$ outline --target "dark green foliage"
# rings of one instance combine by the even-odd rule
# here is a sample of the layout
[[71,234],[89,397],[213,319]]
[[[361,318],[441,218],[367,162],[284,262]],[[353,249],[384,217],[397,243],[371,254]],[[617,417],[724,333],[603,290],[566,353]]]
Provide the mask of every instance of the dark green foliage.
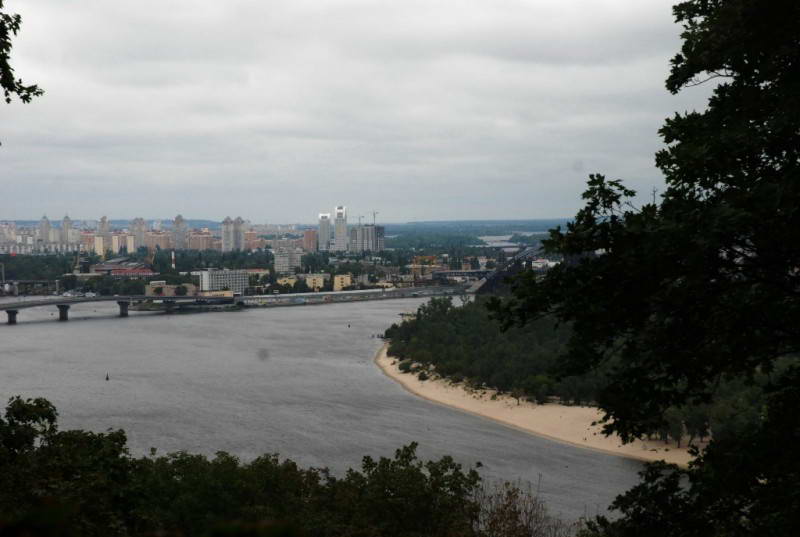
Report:
[[[584,195],[587,204],[565,230],[554,230],[544,247],[568,260],[539,279],[530,275],[518,279],[513,302],[494,306],[508,324],[526,324],[547,315],[571,323],[573,333],[561,372],[576,375],[606,367],[608,383],[597,397],[608,418],[605,428],[626,438],[678,428],[679,421],[671,407],[683,408],[684,426],[695,436],[710,429],[713,437],[702,456],[686,471],[650,467],[641,484],[615,503],[624,516],[612,522],[601,520],[592,535],[800,535],[800,463],[795,453],[800,437],[800,362],[800,270],[800,63],[800,3],[788,0],[690,0],[674,7],[675,19],[684,26],[682,52],[674,57],[667,87],[672,93],[714,77],[718,83],[705,111],[678,114],[667,120],[660,132],[667,146],[655,158],[668,184],[661,201],[637,209],[629,200],[634,194],[619,183],[594,174]],[[706,406],[715,398],[727,400],[727,405]]]
[[481,245],[485,243],[475,235],[456,232],[410,231],[399,236],[385,239],[387,248],[402,249],[412,249],[417,251],[433,249],[439,252],[446,251],[459,252],[470,246]]
[[[223,451],[210,458],[183,452],[138,458],[129,456],[124,431],[111,431],[100,434],[82,431],[58,431],[56,409],[44,399],[24,400],[12,397],[0,422],[0,535],[122,536],[151,535],[224,536],[375,536],[449,536],[482,537],[568,535],[573,528],[549,517],[534,497],[508,484],[501,498],[483,489],[475,469],[464,470],[449,456],[436,461],[420,461],[413,443],[396,451],[394,458],[364,458],[360,469],[350,469],[341,477],[332,476],[326,469],[302,468],[295,463],[269,454],[246,463]],[[487,533],[491,520],[512,528],[527,528],[531,520],[519,516],[529,505],[538,505],[536,533]]]
[[[172,259],[172,250],[157,250],[153,260],[153,270],[161,274],[166,274],[190,271],[208,267],[215,268],[243,269],[248,268],[265,268],[271,266],[273,262],[273,256],[270,250],[256,251],[244,251],[222,252],[215,250],[175,250],[175,270],[171,269]],[[136,253],[135,257],[143,259],[147,256],[147,251]]]
[[312,253],[306,253],[301,258],[301,265],[305,273],[314,273],[325,272],[328,270],[329,258],[330,256],[328,252],[316,252]]
[[75,255],[9,255],[0,255],[0,261],[5,267],[5,276],[7,280],[53,280],[61,278],[64,274],[72,272],[75,261]]
[[76,286],[87,292],[95,292],[100,295],[104,296],[121,295],[144,295],[147,282],[141,279],[125,279],[115,278],[111,276],[89,278],[82,283]]
[[558,357],[564,350],[570,331],[563,327],[557,327],[553,321],[545,319],[523,328],[514,328],[503,332],[499,323],[491,319],[483,300],[475,300],[456,307],[449,298],[434,298],[419,308],[415,318],[389,328],[384,335],[391,340],[389,353],[401,360],[400,369],[405,372],[410,371],[412,361],[434,369],[438,374],[457,381],[466,380],[478,388],[484,386],[506,392],[516,391],[523,395],[544,403],[551,396],[559,396],[564,402],[578,404],[591,402],[602,380],[602,374],[556,378],[552,376]]

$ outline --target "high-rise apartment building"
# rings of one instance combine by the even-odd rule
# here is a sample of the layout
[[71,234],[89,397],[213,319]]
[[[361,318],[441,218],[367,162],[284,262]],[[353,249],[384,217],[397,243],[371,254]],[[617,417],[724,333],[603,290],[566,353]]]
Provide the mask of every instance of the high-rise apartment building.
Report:
[[332,234],[331,217],[330,213],[319,213],[319,219],[318,232],[317,236],[318,242],[318,251],[327,251],[330,249],[330,245]]
[[309,252],[313,252],[317,251],[318,243],[318,235],[317,230],[309,229],[311,230],[304,230],[303,239],[303,249]]
[[337,252],[342,252],[347,251],[349,242],[349,237],[347,225],[347,218],[346,207],[342,206],[337,206],[335,210],[334,231],[334,246],[333,250]]
[[172,244],[175,249],[184,249],[188,248],[188,226],[180,213],[173,221],[172,232]]
[[222,224],[222,252],[236,251],[245,249],[245,239],[246,223],[241,217],[237,217],[234,221],[230,217],[226,217]]
[[210,231],[206,228],[198,232],[196,231],[190,234],[188,241],[188,248],[196,250],[209,250],[214,248],[214,237]]
[[103,216],[100,220],[98,226],[98,232],[101,236],[105,236],[109,235],[111,230],[110,227],[110,223],[107,217]]
[[72,232],[72,221],[66,214],[62,221],[60,232],[60,238],[59,242],[63,245],[67,245],[72,242],[71,238]]
[[50,239],[51,225],[48,218],[45,216],[43,216],[39,223],[39,240],[41,245],[41,249],[45,249],[50,243]]
[[222,252],[229,252],[233,250],[233,221],[230,217],[226,217],[223,221],[221,226],[222,230]]
[[147,227],[146,223],[143,218],[135,218],[132,222],[131,229],[133,234],[134,242],[134,250],[135,250],[146,245],[145,239],[147,231]]
[[367,252],[378,252],[384,250],[384,230],[383,226],[377,226],[373,224],[359,225],[351,228],[350,235],[349,250],[356,253]]
[[247,226],[245,221],[241,217],[237,217],[233,223],[233,240],[234,250],[238,250],[240,251],[245,250],[245,233],[247,230]]

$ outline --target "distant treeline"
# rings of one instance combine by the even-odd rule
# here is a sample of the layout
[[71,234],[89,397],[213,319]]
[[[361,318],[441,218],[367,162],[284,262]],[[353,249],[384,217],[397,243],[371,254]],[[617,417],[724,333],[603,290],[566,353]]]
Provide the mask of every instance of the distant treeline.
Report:
[[364,458],[361,466],[336,477],[326,469],[303,468],[291,460],[267,454],[245,463],[229,453],[218,452],[213,458],[182,452],[158,456],[153,448],[149,457],[135,458],[128,453],[126,434],[121,430],[96,433],[79,430],[58,431],[56,409],[45,399],[25,399],[12,398],[0,420],[0,535],[51,537],[176,536],[278,537],[305,536],[332,537],[346,536],[383,537],[427,536],[436,537],[564,537],[574,534],[576,524],[567,524],[548,515],[543,504],[529,492],[511,484],[487,488],[475,469],[465,469],[448,456],[431,462],[418,459],[414,443],[397,450],[393,458]]
[[[550,319],[541,319],[522,327],[513,327],[504,332],[499,323],[491,318],[484,298],[478,298],[456,307],[448,298],[435,298],[419,307],[416,316],[386,330],[385,336],[390,339],[389,353],[401,360],[400,369],[425,379],[434,374],[478,388],[485,387],[542,403],[557,399],[564,404],[591,404],[605,386],[605,372],[614,367],[613,360],[591,373],[579,376],[565,376],[560,358],[567,348],[572,332],[569,326],[558,326]],[[765,403],[764,387],[770,378],[798,361],[797,357],[780,359],[775,371],[759,373],[749,380],[721,378],[713,397],[701,403],[667,409],[664,426],[652,437],[677,442],[703,440],[711,434],[717,439],[735,436],[757,423]]]
[[558,397],[567,404],[582,404],[592,402],[602,381],[602,374],[579,377],[556,378],[553,373],[570,336],[569,327],[557,326],[551,319],[543,319],[523,328],[512,328],[503,333],[499,324],[490,318],[483,299],[477,299],[456,307],[450,297],[433,299],[418,309],[416,317],[391,326],[385,334],[390,340],[389,353],[401,360],[409,360],[402,367],[408,369],[413,361],[457,382],[464,381],[476,387],[486,386],[504,392],[545,402],[551,397]]
[[384,226],[387,234],[393,235],[411,233],[459,233],[477,236],[490,235],[510,235],[516,232],[546,232],[550,229],[567,224],[567,219],[536,219],[532,220],[467,220],[445,221],[428,221],[412,222],[401,224],[388,224]]
[[16,255],[4,254],[0,256],[0,261],[4,266],[5,280],[53,280],[61,278],[66,273],[72,272],[75,262],[75,255]]

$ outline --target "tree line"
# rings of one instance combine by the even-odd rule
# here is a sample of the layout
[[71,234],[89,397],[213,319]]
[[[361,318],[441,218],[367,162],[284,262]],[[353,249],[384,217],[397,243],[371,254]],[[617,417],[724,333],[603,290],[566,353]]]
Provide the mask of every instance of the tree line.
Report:
[[[523,326],[512,326],[505,329],[488,308],[489,300],[480,297],[457,306],[453,304],[451,297],[437,297],[419,307],[414,317],[392,325],[384,334],[389,340],[389,354],[400,360],[400,370],[425,380],[435,375],[479,389],[488,388],[514,397],[540,403],[557,402],[570,405],[596,405],[598,397],[610,382],[609,376],[618,365],[619,357],[579,375],[563,374],[564,360],[574,333],[571,325],[557,322],[554,317],[543,317]],[[712,437],[719,440],[733,438],[758,423],[762,409],[766,403],[766,390],[772,377],[792,367],[797,361],[791,356],[777,362],[772,373],[758,372],[749,379],[732,378],[720,380],[712,396],[703,404],[679,404],[668,407],[660,424],[645,434],[650,439],[658,439],[666,443],[699,445]]]
[[484,485],[476,468],[464,468],[448,456],[426,462],[417,456],[415,443],[397,449],[393,457],[364,457],[361,465],[337,476],[326,468],[305,468],[276,454],[263,455],[247,462],[221,451],[212,457],[182,452],[159,455],[153,448],[149,456],[134,457],[128,452],[126,435],[121,429],[100,433],[58,429],[56,408],[45,399],[11,398],[0,421],[0,535],[33,535],[41,537],[140,536],[294,536],[449,537],[568,537],[580,526],[563,522],[548,514],[544,504],[528,491],[510,483],[493,487]]

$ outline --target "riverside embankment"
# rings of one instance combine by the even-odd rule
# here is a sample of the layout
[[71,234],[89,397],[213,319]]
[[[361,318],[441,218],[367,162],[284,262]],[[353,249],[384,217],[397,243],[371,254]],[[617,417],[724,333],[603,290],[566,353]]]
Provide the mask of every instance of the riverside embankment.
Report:
[[388,343],[378,351],[374,361],[387,376],[399,383],[408,391],[426,400],[491,420],[522,431],[575,446],[644,461],[664,460],[671,463],[687,465],[691,459],[688,449],[666,445],[662,442],[637,440],[625,445],[617,435],[607,436],[602,434],[600,425],[592,425],[602,419],[602,413],[596,407],[572,406],[553,404],[541,405],[517,399],[488,390],[469,390],[462,384],[454,384],[444,379],[432,377],[422,382],[416,375],[401,372],[398,366],[399,362],[387,353]]

